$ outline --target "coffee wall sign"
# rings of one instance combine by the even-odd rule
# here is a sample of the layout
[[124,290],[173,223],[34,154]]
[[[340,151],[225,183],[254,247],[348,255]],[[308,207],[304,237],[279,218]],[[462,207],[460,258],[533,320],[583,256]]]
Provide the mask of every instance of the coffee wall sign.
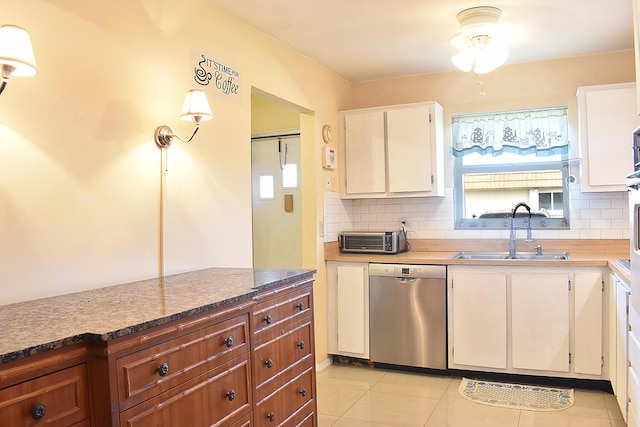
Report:
[[199,50],[192,50],[193,80],[199,85],[213,90],[207,90],[208,93],[215,93],[222,96],[229,97],[235,97],[239,95],[241,83],[240,78],[241,74],[239,70],[228,63],[220,60]]

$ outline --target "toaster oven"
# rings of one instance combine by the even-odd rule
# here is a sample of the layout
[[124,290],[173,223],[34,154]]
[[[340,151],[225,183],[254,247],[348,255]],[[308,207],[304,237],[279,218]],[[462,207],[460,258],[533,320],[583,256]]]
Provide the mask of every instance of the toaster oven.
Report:
[[409,250],[405,232],[400,231],[383,232],[344,232],[339,235],[339,248],[341,252],[366,253],[395,254]]

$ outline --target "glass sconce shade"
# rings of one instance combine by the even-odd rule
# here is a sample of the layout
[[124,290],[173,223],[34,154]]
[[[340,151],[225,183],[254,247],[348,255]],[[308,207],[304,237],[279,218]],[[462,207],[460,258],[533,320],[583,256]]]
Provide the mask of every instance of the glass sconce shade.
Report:
[[200,90],[190,90],[186,93],[181,112],[181,119],[187,121],[193,121],[197,123],[201,121],[212,119],[212,113],[205,93]]
[[155,141],[158,147],[162,149],[168,148],[172,143],[174,138],[184,142],[190,142],[194,137],[199,129],[201,121],[212,119],[212,113],[205,94],[202,90],[190,90],[186,93],[181,112],[181,119],[187,121],[191,121],[195,122],[195,126],[191,136],[187,139],[183,139],[176,135],[168,126],[164,125],[158,126],[155,131],[154,136]]
[[37,68],[29,34],[24,28],[13,25],[4,25],[0,27],[0,63],[3,67],[3,74],[8,71],[8,75],[15,76],[34,76],[37,72]]

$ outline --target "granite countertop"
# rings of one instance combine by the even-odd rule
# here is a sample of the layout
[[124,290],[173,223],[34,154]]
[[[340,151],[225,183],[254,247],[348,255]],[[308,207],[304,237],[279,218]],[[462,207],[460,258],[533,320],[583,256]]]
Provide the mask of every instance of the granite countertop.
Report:
[[292,282],[315,273],[316,270],[283,269],[212,268],[80,292],[1,306],[0,311],[0,364],[87,340],[106,341],[214,308],[253,297],[262,289]]

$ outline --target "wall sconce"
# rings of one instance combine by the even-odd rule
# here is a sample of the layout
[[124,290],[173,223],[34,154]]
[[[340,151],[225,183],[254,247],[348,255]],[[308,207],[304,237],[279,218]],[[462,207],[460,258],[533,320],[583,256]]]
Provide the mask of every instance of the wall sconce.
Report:
[[0,94],[4,91],[11,76],[34,76],[37,72],[36,65],[29,34],[24,28],[13,25],[4,25],[0,27],[0,63],[2,75],[2,82],[0,85]]
[[187,121],[195,121],[195,127],[189,139],[185,140],[175,135],[171,129],[165,125],[158,126],[155,131],[155,141],[159,148],[163,149],[169,147],[173,141],[174,137],[183,142],[190,142],[197,132],[201,121],[212,119],[212,113],[205,94],[202,90],[190,90],[186,93],[181,113],[181,119]]

